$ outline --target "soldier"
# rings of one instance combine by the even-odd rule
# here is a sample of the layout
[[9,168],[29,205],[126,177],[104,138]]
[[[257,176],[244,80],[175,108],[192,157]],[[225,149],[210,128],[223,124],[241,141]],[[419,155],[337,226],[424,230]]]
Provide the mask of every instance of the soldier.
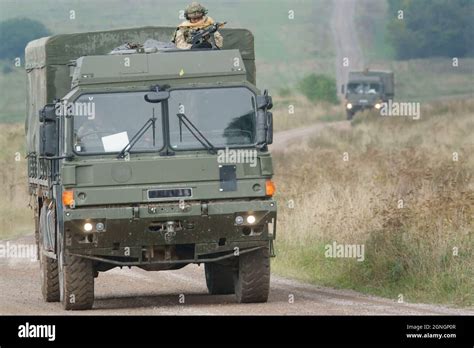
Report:
[[[197,30],[206,28],[211,25],[215,23],[213,19],[206,15],[209,11],[200,4],[196,2],[192,2],[185,10],[185,17],[187,20],[180,24],[177,29],[174,36],[173,41],[179,49],[190,49],[192,46],[191,39],[192,41],[191,33],[193,30]],[[220,33],[216,31],[214,35],[215,42],[217,47],[220,48],[223,46],[223,38]]]

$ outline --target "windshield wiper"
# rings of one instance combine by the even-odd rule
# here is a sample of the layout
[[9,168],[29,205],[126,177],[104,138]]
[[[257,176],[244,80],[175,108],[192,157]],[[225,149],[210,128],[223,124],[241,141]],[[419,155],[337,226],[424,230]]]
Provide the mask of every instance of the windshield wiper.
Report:
[[[181,143],[182,141],[182,125],[183,123],[186,127],[195,138],[207,149],[210,154],[217,154],[216,148],[213,145],[199,130],[187,117],[186,115],[182,113],[178,113],[177,116],[179,120],[180,138]],[[193,129],[190,128],[192,127]],[[200,136],[201,138],[198,137]]]
[[131,139],[127,145],[121,150],[117,157],[118,158],[122,158],[126,157],[126,153],[130,151],[131,149],[146,132],[150,127],[152,127],[153,135],[153,147],[155,147],[155,136],[156,124],[155,126],[156,119],[155,114],[155,110],[153,107],[153,110],[152,117],[146,121],[144,125],[139,129]]

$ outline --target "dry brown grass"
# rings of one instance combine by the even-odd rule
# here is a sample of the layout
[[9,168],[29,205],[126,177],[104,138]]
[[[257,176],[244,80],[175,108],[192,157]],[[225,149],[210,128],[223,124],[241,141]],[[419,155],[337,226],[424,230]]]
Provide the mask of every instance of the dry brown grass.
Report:
[[[387,119],[368,113],[357,116],[358,120],[351,131],[326,130],[319,137],[312,140],[308,149],[283,154],[275,158],[279,206],[279,232],[277,238],[277,257],[274,262],[274,269],[281,273],[326,285],[349,287],[395,298],[402,293],[407,301],[440,302],[468,305],[474,304],[474,256],[473,252],[474,208],[474,117],[474,100],[423,104],[421,120],[393,118]],[[324,245],[333,243],[365,244],[365,262],[358,262],[352,259],[328,259],[324,257]],[[453,161],[453,152],[458,152],[459,160]],[[343,161],[344,151],[349,155],[349,161]],[[289,208],[290,200],[294,200],[294,209]],[[457,248],[459,255],[453,255],[453,248]],[[403,199],[403,209],[397,206]]]
[[304,96],[298,95],[285,97],[274,97],[274,107],[272,111],[274,115],[274,128],[275,132],[301,127],[319,122],[326,122],[342,120],[345,118],[344,107],[341,105],[335,105],[327,103],[320,103],[316,104],[309,102]]
[[[24,127],[20,124],[12,124],[10,125],[0,124],[0,181],[2,196],[0,203],[0,239],[6,239],[22,233],[32,232],[33,226],[32,212],[28,207],[27,180],[25,152],[24,151]],[[21,160],[17,161],[18,157]]]

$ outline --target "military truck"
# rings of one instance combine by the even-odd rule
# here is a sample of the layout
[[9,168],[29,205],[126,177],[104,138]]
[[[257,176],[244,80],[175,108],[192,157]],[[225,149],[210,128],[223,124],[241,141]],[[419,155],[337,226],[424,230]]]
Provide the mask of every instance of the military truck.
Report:
[[394,74],[390,71],[373,71],[367,69],[363,71],[353,71],[349,72],[348,81],[346,85],[341,85],[341,93],[345,95],[345,107],[348,120],[352,120],[356,112],[374,108],[380,110],[383,104],[394,98]]
[[[42,294],[46,302],[61,302],[65,310],[91,309],[94,299],[94,277],[115,267],[139,267],[148,271],[177,270],[189,264],[204,264],[206,283],[210,294],[235,294],[238,302],[266,302],[269,294],[270,264],[276,232],[277,205],[272,197],[274,193],[272,158],[268,149],[273,137],[271,96],[257,89],[253,35],[246,29],[221,29],[225,44],[222,50],[213,49],[179,50],[168,47],[164,49],[148,49],[140,44],[149,39],[167,42],[176,28],[160,27],[145,27],[129,29],[49,36],[31,42],[26,46],[27,102],[26,131],[29,193],[34,211],[35,231],[40,267]],[[240,153],[254,155],[254,161],[247,161]],[[126,49],[115,49],[128,42]]]

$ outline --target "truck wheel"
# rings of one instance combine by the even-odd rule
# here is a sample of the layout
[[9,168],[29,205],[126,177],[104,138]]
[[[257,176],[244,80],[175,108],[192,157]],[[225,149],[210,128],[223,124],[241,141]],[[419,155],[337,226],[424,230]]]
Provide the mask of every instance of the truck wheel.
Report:
[[348,121],[352,120],[355,113],[352,111],[346,111],[347,120],[350,120]]
[[267,302],[270,288],[270,267],[269,248],[263,248],[249,253],[243,254],[239,256],[239,269],[235,281],[235,291],[238,303],[252,303]]
[[205,270],[206,284],[210,294],[215,295],[233,294],[235,292],[234,285],[234,280],[233,271],[231,267],[222,265],[215,263],[205,263]]
[[43,254],[43,240],[45,233],[45,229],[47,214],[47,210],[46,206],[43,206],[40,211],[37,222],[38,235],[37,246],[38,256],[40,263],[41,290],[44,302],[59,302],[60,300],[59,284],[58,265],[58,261]]
[[57,260],[50,258],[45,255],[40,250],[40,262],[41,286],[42,294],[44,301],[49,302],[59,302],[60,300],[59,282],[58,269],[58,265]]
[[68,266],[64,265],[64,257],[63,252],[61,252],[59,266],[60,272],[59,276],[60,280],[60,289],[61,301],[64,309],[69,310],[84,310],[92,308],[94,300],[94,270],[92,261],[78,257],[70,256]]

